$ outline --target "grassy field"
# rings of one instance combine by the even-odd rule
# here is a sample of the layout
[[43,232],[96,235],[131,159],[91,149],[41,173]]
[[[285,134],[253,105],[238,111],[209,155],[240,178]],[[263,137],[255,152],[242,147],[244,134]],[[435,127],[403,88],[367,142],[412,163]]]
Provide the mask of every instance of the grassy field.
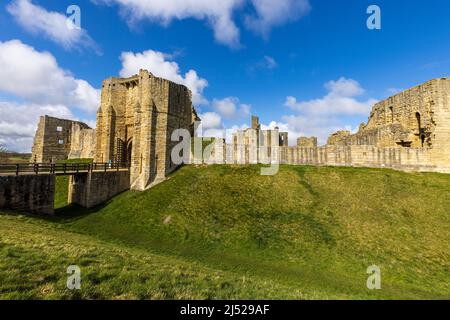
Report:
[[31,154],[12,153],[0,152],[0,163],[29,163],[31,158]]
[[[220,166],[200,167],[186,166],[177,171],[165,182],[145,192],[125,192],[106,204],[90,210],[65,205],[67,183],[60,179],[58,186],[57,217],[46,219],[8,213],[0,214],[0,298],[114,298],[221,299],[225,298],[280,299],[450,299],[450,175],[438,174],[410,173],[373,169],[291,166],[283,166],[276,176],[260,176],[260,166]],[[65,289],[66,269],[69,264],[78,264],[82,271],[82,290],[73,292]],[[382,290],[368,290],[366,268],[375,264],[381,268]]]

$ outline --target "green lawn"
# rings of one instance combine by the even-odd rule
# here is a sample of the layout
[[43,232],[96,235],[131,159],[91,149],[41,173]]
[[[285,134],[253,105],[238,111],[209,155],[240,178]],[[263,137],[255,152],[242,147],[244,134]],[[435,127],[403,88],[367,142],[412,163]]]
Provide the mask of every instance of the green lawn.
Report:
[[[65,206],[66,182],[59,180],[56,205],[58,217],[46,219],[8,214],[0,215],[0,298],[170,298],[333,299],[450,299],[450,175],[400,172],[389,170],[325,167],[283,166],[276,176],[259,175],[260,166],[215,166],[203,167],[185,166],[172,175],[167,181],[145,192],[125,192],[106,204],[92,210]],[[75,293],[65,290],[65,268],[70,264],[78,264],[82,270],[83,289]],[[366,288],[367,266],[378,265],[382,273],[382,289],[371,291]]]

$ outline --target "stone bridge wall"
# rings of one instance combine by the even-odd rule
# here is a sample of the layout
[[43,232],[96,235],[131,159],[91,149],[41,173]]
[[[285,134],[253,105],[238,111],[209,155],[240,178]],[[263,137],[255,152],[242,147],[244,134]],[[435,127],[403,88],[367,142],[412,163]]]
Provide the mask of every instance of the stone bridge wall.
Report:
[[[0,176],[0,209],[7,209],[27,213],[43,215],[54,215],[55,183],[55,174],[43,174],[41,175],[31,174],[29,175],[10,175]],[[106,172],[101,172],[81,173],[70,176],[69,182],[68,203],[76,203],[84,207],[90,208],[105,202],[109,200],[116,195],[130,188],[130,176],[129,171],[110,171]]]
[[69,182],[68,203],[75,203],[87,208],[90,208],[105,202],[109,200],[116,195],[130,188],[130,171],[111,171],[107,172],[95,172],[75,174],[70,177]]
[[26,213],[50,215],[54,215],[55,178],[55,175],[37,175],[4,176],[0,176],[0,209],[9,209]]

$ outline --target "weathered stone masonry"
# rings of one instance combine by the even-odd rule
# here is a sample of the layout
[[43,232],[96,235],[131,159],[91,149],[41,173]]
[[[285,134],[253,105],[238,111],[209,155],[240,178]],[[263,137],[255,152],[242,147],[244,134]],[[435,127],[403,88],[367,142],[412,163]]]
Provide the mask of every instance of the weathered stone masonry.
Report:
[[68,196],[68,203],[75,203],[84,207],[90,208],[103,203],[107,201],[116,195],[130,188],[130,175],[128,170],[124,171],[117,171],[80,173],[70,176]]
[[[127,189],[143,190],[165,179],[176,167],[171,160],[171,150],[178,143],[170,141],[174,129],[188,129],[194,137],[194,122],[199,120],[191,101],[191,93],[186,87],[154,76],[146,70],[140,70],[139,74],[129,78],[111,78],[103,81],[102,102],[97,114],[97,131],[80,122],[47,117],[41,117],[35,139],[32,161],[43,162],[62,160],[69,158],[90,158],[94,156],[96,162],[130,162],[130,171],[104,172],[95,172],[73,175],[70,180],[69,202],[91,207],[99,204]],[[259,163],[269,163],[375,167],[384,167],[410,171],[430,171],[450,173],[450,77],[432,80],[398,94],[376,104],[373,108],[367,124],[361,124],[358,132],[339,131],[331,135],[326,146],[317,146],[317,137],[300,137],[297,141],[297,146],[288,146],[288,133],[277,130],[262,130],[257,117],[252,117],[252,128],[234,133],[232,144],[226,144],[225,139],[215,139],[209,156],[202,159],[193,154],[191,163],[221,164],[228,163],[248,164]],[[35,175],[0,176],[0,208],[43,214],[53,214],[55,175]]]
[[125,162],[130,163],[130,174],[131,188],[135,190],[143,190],[164,180],[169,173],[176,169],[176,165],[171,161],[171,149],[178,143],[171,141],[172,132],[176,129],[187,129],[193,134],[195,121],[199,120],[192,104],[190,91],[187,87],[154,76],[146,70],[140,70],[139,74],[128,78],[109,78],[103,82],[101,105],[97,113],[96,143],[95,162]]
[[95,143],[95,130],[90,128],[89,126],[81,122],[51,117],[46,115],[40,117],[32,149],[32,156],[31,161],[40,163],[53,162],[75,158],[93,158]]
[[131,188],[137,190],[143,190],[164,180],[168,174],[178,167],[171,161],[171,150],[178,143],[171,140],[172,132],[176,129],[188,129],[193,136],[194,130],[194,121],[200,121],[192,104],[191,91],[185,86],[154,76],[146,70],[140,70],[139,74],[128,78],[108,78],[102,84],[101,103],[97,113],[97,126],[95,130],[80,122],[55,118],[47,116],[41,117],[36,134],[32,152],[32,162],[52,162],[75,158],[93,158],[95,162],[103,163],[107,162],[129,164],[130,168],[130,180]]
[[[352,134],[347,131],[339,131],[330,136],[325,146],[317,146],[317,137],[299,137],[296,146],[287,146],[287,133],[277,130],[261,130],[258,117],[252,117],[252,128],[235,132],[230,145],[222,139],[216,139],[210,156],[202,160],[207,163],[268,163],[276,161],[287,164],[302,164],[383,167],[389,167],[402,170],[450,172],[450,78],[434,79],[393,96],[376,104],[373,108],[367,124],[361,123],[358,133]],[[181,128],[188,129],[193,133],[194,121],[199,120],[191,102],[191,92],[185,87],[154,76],[146,70],[141,70],[138,75],[128,78],[109,78],[103,82],[101,105],[97,114],[97,133],[82,123],[42,116],[36,136],[32,155],[38,162],[62,159],[66,157],[87,157],[95,153],[96,162],[127,162],[131,164],[130,177],[132,189],[143,190],[163,180],[176,166],[172,163],[170,155],[172,148],[177,142],[171,142],[170,136],[174,129]],[[202,162],[197,155],[191,159],[192,164]]]
[[[400,93],[376,104],[373,108],[367,124],[361,124],[358,133],[352,134],[348,131],[339,131],[330,136],[326,145],[318,147],[316,137],[300,137],[297,141],[297,146],[289,147],[282,141],[287,141],[287,134],[279,133],[277,129],[264,131],[260,129],[257,118],[252,117],[252,128],[234,133],[232,144],[227,146],[221,138],[216,140],[206,163],[236,163],[240,164],[280,162],[282,164],[295,164],[372,167],[391,168],[408,171],[429,171],[450,173],[450,78],[438,78]],[[193,163],[198,163],[200,159],[193,159]]]
[[52,215],[54,211],[55,175],[20,175],[18,176],[0,176],[0,208],[9,209],[22,212],[48,215]]

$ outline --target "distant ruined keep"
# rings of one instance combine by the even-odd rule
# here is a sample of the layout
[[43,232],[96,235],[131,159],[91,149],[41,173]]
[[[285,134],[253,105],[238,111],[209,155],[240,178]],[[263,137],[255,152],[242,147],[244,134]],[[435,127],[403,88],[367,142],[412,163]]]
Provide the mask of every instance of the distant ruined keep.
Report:
[[[195,164],[201,163],[214,164],[265,164],[276,163],[298,165],[304,164],[313,165],[348,166],[387,168],[409,171],[429,171],[450,173],[450,78],[439,78],[427,82],[395,95],[374,105],[367,124],[361,124],[358,133],[352,134],[346,130],[331,134],[325,146],[317,146],[317,137],[298,137],[296,146],[288,146],[288,133],[275,128],[271,130],[262,130],[257,117],[253,116],[251,128],[234,132],[231,143],[217,137],[208,148],[209,154],[205,155],[191,154],[189,162]],[[80,122],[41,116],[33,148],[33,161],[42,162],[74,158],[94,158],[95,162],[130,163],[130,187],[135,190],[144,190],[164,180],[168,174],[178,167],[171,160],[171,150],[178,142],[171,141],[171,134],[176,129],[188,129],[193,138],[195,122],[200,121],[192,104],[190,90],[184,86],[154,76],[146,70],[140,70],[139,74],[128,78],[109,78],[103,82],[100,107],[97,113],[97,126],[95,130]]]

